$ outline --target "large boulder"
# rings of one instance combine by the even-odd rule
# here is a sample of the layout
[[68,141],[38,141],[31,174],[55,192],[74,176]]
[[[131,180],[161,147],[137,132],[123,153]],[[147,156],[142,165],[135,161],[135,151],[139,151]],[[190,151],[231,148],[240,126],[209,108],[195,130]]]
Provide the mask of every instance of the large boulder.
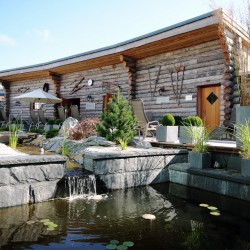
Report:
[[72,117],[68,117],[63,123],[59,131],[58,136],[66,138],[70,137],[69,136],[69,134],[70,130],[74,129],[78,129],[82,130],[81,126],[80,125],[78,120]]

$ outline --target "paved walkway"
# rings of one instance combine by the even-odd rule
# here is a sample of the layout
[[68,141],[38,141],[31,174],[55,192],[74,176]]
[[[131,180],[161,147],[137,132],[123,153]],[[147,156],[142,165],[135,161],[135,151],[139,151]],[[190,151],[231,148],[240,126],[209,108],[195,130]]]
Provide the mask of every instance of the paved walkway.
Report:
[[0,143],[0,156],[13,156],[22,155],[26,155],[26,154],[13,149],[11,147],[4,145],[6,144]]

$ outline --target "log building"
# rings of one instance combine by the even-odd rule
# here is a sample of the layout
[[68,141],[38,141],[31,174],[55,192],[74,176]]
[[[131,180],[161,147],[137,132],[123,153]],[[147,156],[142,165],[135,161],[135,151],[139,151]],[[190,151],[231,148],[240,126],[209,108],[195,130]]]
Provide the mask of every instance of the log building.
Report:
[[[221,10],[220,15],[210,12],[142,36],[107,47],[36,65],[0,71],[0,80],[5,90],[5,109],[10,116],[15,117],[22,111],[22,117],[28,121],[30,104],[23,102],[14,102],[13,97],[38,88],[44,88],[46,83],[48,92],[62,98],[62,106],[74,104],[78,105],[82,118],[88,116],[99,116],[111,95],[119,89],[127,99],[139,98],[143,99],[146,112],[150,118],[159,120],[164,114],[169,113],[178,116],[185,117],[189,115],[199,115],[207,126],[215,127],[221,124],[227,125],[233,105],[239,102],[237,94],[238,88],[234,73],[234,61],[231,54],[231,49],[227,40],[237,40],[239,47],[249,43],[247,33],[239,26],[234,25],[235,32],[225,32],[232,28],[230,18]],[[44,107],[48,118],[53,118],[55,106],[46,103]],[[221,22],[227,29],[222,30]]]

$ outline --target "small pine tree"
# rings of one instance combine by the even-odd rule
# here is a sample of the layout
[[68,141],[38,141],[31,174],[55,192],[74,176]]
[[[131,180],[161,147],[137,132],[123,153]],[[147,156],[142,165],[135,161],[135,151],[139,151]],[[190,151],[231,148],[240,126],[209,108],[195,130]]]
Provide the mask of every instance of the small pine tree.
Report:
[[135,127],[137,124],[137,118],[133,114],[131,107],[126,99],[121,95],[119,91],[109,100],[108,107],[101,114],[101,123],[96,125],[96,129],[100,134],[101,136],[105,137],[109,140],[119,142],[119,140],[126,141],[127,145],[136,134]]

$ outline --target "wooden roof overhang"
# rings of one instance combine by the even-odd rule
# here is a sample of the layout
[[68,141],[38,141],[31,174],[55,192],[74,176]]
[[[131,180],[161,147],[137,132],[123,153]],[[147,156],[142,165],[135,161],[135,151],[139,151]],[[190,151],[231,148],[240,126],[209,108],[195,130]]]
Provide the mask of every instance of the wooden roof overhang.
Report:
[[120,56],[123,55],[130,57],[136,60],[159,54],[176,50],[218,39],[218,22],[212,12],[189,20],[143,36],[111,46],[96,50],[68,57],[42,64],[33,65],[15,69],[0,71],[0,81],[4,81],[11,82],[31,79],[35,79],[48,77],[52,74],[60,75],[68,73],[102,67],[121,63]]

